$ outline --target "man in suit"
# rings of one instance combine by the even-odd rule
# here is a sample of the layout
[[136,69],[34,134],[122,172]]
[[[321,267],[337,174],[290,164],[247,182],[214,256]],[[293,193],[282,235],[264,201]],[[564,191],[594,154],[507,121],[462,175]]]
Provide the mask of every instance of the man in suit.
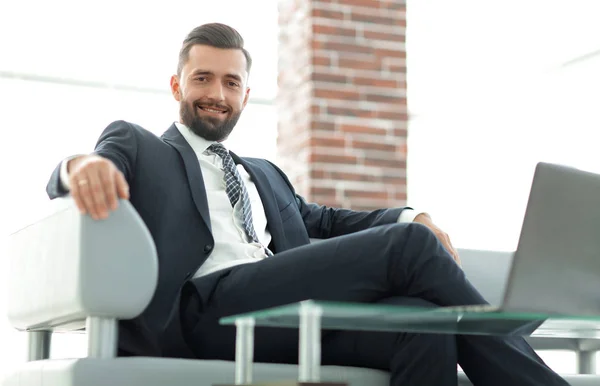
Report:
[[[234,360],[235,328],[218,325],[219,317],[310,299],[420,306],[446,306],[487,303],[466,279],[448,236],[435,226],[427,214],[414,212],[411,208],[394,208],[365,212],[331,208],[310,203],[297,194],[283,171],[265,159],[241,158],[225,149],[221,142],[228,137],[248,101],[251,58],[243,46],[243,39],[234,29],[222,24],[205,24],[191,31],[182,45],[177,73],[171,77],[171,92],[180,106],[180,118],[160,138],[133,123],[116,120],[103,131],[92,154],[67,158],[57,166],[46,188],[50,198],[71,194],[81,212],[101,222],[118,204],[118,199],[129,199],[148,226],[156,245],[159,259],[159,279],[156,293],[147,309],[137,318],[120,322],[119,355],[146,355]],[[457,385],[456,365],[457,361],[476,385],[565,385],[564,381],[547,367],[522,338],[338,331],[327,331],[322,338],[322,363],[377,368],[391,371],[391,385]],[[293,329],[256,329],[255,360],[262,362],[298,363],[298,332]],[[325,239],[311,245],[308,238]]]

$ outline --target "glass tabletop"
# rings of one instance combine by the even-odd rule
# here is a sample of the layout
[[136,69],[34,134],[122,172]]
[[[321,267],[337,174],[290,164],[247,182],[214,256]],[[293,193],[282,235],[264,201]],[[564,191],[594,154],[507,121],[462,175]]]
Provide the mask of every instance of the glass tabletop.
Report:
[[300,316],[302,312],[315,312],[321,315],[321,329],[326,330],[352,330],[395,331],[429,333],[449,333],[483,335],[528,335],[544,337],[600,339],[600,316],[570,315],[560,315],[536,312],[515,312],[489,309],[451,308],[429,308],[357,303],[342,303],[307,300],[305,301],[253,312],[225,317],[220,320],[221,324],[228,325],[235,324],[237,320],[252,318],[256,326],[284,327],[297,328],[300,324]]

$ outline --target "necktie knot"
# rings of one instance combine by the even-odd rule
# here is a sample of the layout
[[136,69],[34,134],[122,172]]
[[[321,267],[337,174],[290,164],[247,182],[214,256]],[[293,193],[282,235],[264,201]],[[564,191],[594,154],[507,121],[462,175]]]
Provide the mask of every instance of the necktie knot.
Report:
[[228,150],[220,143],[212,143],[208,148],[209,151],[220,156],[221,158],[228,157],[230,156]]

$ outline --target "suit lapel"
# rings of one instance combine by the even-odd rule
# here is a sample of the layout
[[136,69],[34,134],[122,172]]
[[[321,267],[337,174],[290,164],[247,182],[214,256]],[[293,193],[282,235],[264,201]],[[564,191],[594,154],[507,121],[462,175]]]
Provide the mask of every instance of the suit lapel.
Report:
[[241,164],[249,174],[256,186],[264,208],[267,221],[267,227],[271,234],[276,251],[280,251],[285,249],[286,241],[279,210],[273,189],[272,189],[266,176],[259,166],[250,161],[244,160],[236,155],[232,151],[230,153],[236,164]]
[[184,163],[189,184],[193,199],[196,207],[210,232],[211,230],[211,225],[209,211],[204,182],[200,166],[196,154],[174,124],[161,136],[165,142],[174,147],[179,153]]

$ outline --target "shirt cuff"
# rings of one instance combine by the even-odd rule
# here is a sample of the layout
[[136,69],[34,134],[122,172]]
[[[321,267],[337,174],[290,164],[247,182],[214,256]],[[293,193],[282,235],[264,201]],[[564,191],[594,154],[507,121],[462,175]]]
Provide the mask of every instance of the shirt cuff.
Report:
[[62,185],[63,190],[70,191],[69,178],[67,167],[69,161],[77,157],[82,156],[80,155],[74,155],[63,160],[60,167],[60,174],[59,174],[61,186]]
[[397,221],[399,223],[410,223],[414,221],[414,219],[422,212],[418,212],[412,209],[403,209]]

